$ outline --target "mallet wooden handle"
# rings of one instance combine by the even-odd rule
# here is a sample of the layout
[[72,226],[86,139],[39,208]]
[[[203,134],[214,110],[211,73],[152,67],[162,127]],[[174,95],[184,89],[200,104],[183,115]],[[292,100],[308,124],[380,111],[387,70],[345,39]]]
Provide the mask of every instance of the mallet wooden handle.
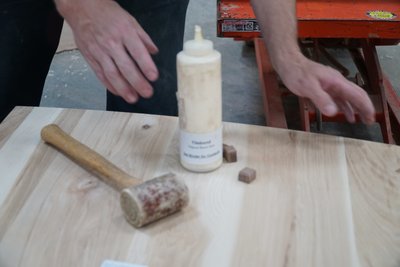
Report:
[[82,167],[95,174],[102,180],[114,188],[120,190],[141,183],[142,181],[129,175],[120,169],[115,165],[93,150],[78,141],[66,133],[55,124],[51,124],[44,127],[41,132],[41,136],[44,141],[52,145],[68,156]]

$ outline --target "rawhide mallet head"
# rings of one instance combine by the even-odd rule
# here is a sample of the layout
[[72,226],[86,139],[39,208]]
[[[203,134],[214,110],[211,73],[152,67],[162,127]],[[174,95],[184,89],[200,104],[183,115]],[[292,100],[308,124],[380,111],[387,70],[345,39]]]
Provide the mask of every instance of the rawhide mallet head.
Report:
[[170,173],[144,182],[140,179],[135,178],[129,175],[107,160],[99,154],[70,136],[56,125],[52,124],[44,127],[41,132],[42,139],[46,142],[52,145],[83,167],[97,176],[104,182],[116,189],[121,191],[120,203],[125,216],[129,223],[136,227],[140,227],[163,218],[180,210],[188,204],[189,200],[189,195],[187,187],[182,180],[178,179],[175,175]]
[[189,199],[187,186],[173,174],[169,173],[159,177],[154,178],[145,182],[122,190],[120,199],[121,207],[128,222],[137,228],[163,218],[180,210],[187,205]]

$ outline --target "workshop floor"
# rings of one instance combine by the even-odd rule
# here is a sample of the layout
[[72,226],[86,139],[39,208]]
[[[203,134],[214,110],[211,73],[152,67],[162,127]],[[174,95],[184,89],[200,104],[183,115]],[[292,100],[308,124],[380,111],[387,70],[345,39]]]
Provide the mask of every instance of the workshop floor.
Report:
[[[206,0],[191,1],[188,9],[185,39],[192,39],[194,25],[198,24],[202,26],[205,37],[213,41],[216,49],[220,51],[222,55],[223,94],[223,117],[224,121],[236,122],[248,124],[265,125],[261,94],[259,89],[258,76],[254,50],[240,42],[229,39],[216,38],[216,1]],[[46,82],[42,99],[41,106],[94,109],[105,110],[105,89],[77,50],[70,50],[57,53],[53,60]],[[331,134],[377,141],[382,141],[378,124],[368,127],[361,125],[342,125],[324,123],[322,132]],[[400,46],[393,47],[380,47],[378,51],[380,60],[385,72],[390,78],[400,96]],[[74,48],[71,33],[67,31],[63,36],[60,46],[60,50]],[[338,58],[352,69],[348,62],[350,62],[349,55],[343,51],[332,51]],[[292,127],[296,128],[296,122],[289,122]]]

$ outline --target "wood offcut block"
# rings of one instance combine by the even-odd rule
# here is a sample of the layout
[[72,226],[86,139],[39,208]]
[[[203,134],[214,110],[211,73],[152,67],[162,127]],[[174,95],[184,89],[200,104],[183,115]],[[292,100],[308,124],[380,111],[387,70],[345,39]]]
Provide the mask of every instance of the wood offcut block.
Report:
[[237,160],[237,152],[235,148],[233,146],[229,145],[223,144],[223,157],[226,161],[230,163],[232,162],[236,162]]
[[243,169],[239,172],[239,181],[241,181],[249,184],[250,183],[256,179],[256,171],[253,169],[247,167]]

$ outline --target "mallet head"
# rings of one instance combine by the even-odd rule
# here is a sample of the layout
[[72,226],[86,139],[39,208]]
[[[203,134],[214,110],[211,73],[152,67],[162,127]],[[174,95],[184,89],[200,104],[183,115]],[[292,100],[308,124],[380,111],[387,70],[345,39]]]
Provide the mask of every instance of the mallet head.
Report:
[[121,207],[128,222],[138,228],[167,216],[180,210],[188,204],[189,200],[189,195],[187,186],[173,174],[170,173],[165,175],[152,179],[138,185],[127,188],[122,190],[120,199]]

